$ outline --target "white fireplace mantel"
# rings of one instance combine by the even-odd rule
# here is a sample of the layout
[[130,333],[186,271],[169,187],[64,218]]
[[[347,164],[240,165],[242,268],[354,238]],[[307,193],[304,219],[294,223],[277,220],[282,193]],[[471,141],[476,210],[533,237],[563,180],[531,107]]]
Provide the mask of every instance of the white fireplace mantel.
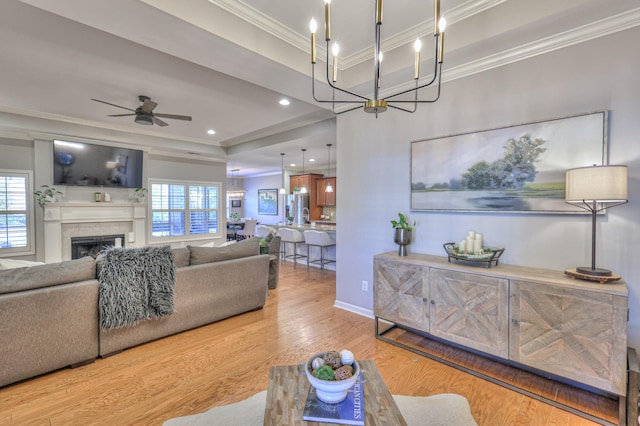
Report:
[[[66,260],[63,255],[65,251],[63,245],[68,242],[63,240],[63,224],[96,224],[98,231],[94,231],[96,235],[100,235],[100,226],[121,222],[128,222],[130,231],[126,235],[127,246],[134,247],[144,245],[145,239],[147,203],[129,203],[107,202],[98,203],[76,202],[48,203],[44,208],[45,262],[48,263]],[[104,235],[111,232],[105,230]]]

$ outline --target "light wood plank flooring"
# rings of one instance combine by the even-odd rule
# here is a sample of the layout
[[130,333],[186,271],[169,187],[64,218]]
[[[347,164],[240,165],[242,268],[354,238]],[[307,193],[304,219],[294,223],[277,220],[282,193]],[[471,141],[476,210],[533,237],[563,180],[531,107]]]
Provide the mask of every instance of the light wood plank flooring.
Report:
[[[315,269],[308,273],[299,265],[295,270],[288,264],[281,266],[280,287],[270,291],[265,308],[134,348],[76,369],[65,369],[0,389],[0,425],[160,425],[166,419],[205,411],[213,406],[239,401],[267,388],[269,366],[301,363],[314,353],[326,350],[349,348],[360,359],[373,359],[392,393],[407,395],[429,395],[448,392],[463,394],[469,401],[478,425],[590,425],[594,423],[559,409],[374,338],[374,320],[335,308],[335,274],[329,271],[322,275]],[[584,405],[593,405],[590,399]]]

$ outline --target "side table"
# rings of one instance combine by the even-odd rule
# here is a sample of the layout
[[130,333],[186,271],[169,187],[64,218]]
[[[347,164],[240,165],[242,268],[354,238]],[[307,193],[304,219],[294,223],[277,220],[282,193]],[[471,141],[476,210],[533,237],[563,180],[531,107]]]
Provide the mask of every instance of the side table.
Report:
[[[308,425],[320,425],[324,423],[302,421],[302,416],[310,384],[305,374],[299,369],[299,365],[291,365],[289,366],[275,366],[270,368],[264,420],[264,425],[277,426]],[[385,384],[373,360],[363,360],[359,361],[361,369],[366,372],[367,381],[364,385],[365,422],[367,426],[407,425],[393,398]]]

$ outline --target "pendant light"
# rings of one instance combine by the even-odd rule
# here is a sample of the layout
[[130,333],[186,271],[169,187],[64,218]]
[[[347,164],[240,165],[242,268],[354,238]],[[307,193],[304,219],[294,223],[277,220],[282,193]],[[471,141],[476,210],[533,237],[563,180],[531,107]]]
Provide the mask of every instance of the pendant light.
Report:
[[[306,149],[304,147],[302,150],[301,148],[302,154],[302,163],[303,169],[302,173],[304,176],[305,172],[304,170],[305,162],[305,153]],[[303,183],[302,189],[301,187],[300,193],[305,194],[309,193],[308,192],[307,188],[306,188]]]
[[279,190],[279,193],[282,195],[286,194],[284,178],[284,159],[285,153],[281,153],[281,171],[282,181],[281,186]]
[[[331,156],[330,152],[332,144],[327,144],[328,148],[328,176],[329,178],[331,173],[330,170],[330,160]],[[325,188],[325,192],[331,193],[335,191],[334,190],[329,179],[326,179],[327,184]]]

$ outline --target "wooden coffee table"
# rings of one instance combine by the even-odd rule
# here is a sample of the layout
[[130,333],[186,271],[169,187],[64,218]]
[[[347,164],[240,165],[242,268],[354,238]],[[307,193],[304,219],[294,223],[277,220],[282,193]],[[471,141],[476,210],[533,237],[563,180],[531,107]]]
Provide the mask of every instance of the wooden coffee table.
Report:
[[[270,369],[264,420],[264,425],[282,426],[299,425],[318,425],[327,423],[309,422],[303,421],[302,416],[310,384],[301,365],[291,365],[289,366],[275,366]],[[373,361],[369,360],[359,361],[361,370],[366,371],[365,376],[369,380],[364,384],[365,406],[365,422],[366,426],[383,425],[407,425],[394,400]]]

